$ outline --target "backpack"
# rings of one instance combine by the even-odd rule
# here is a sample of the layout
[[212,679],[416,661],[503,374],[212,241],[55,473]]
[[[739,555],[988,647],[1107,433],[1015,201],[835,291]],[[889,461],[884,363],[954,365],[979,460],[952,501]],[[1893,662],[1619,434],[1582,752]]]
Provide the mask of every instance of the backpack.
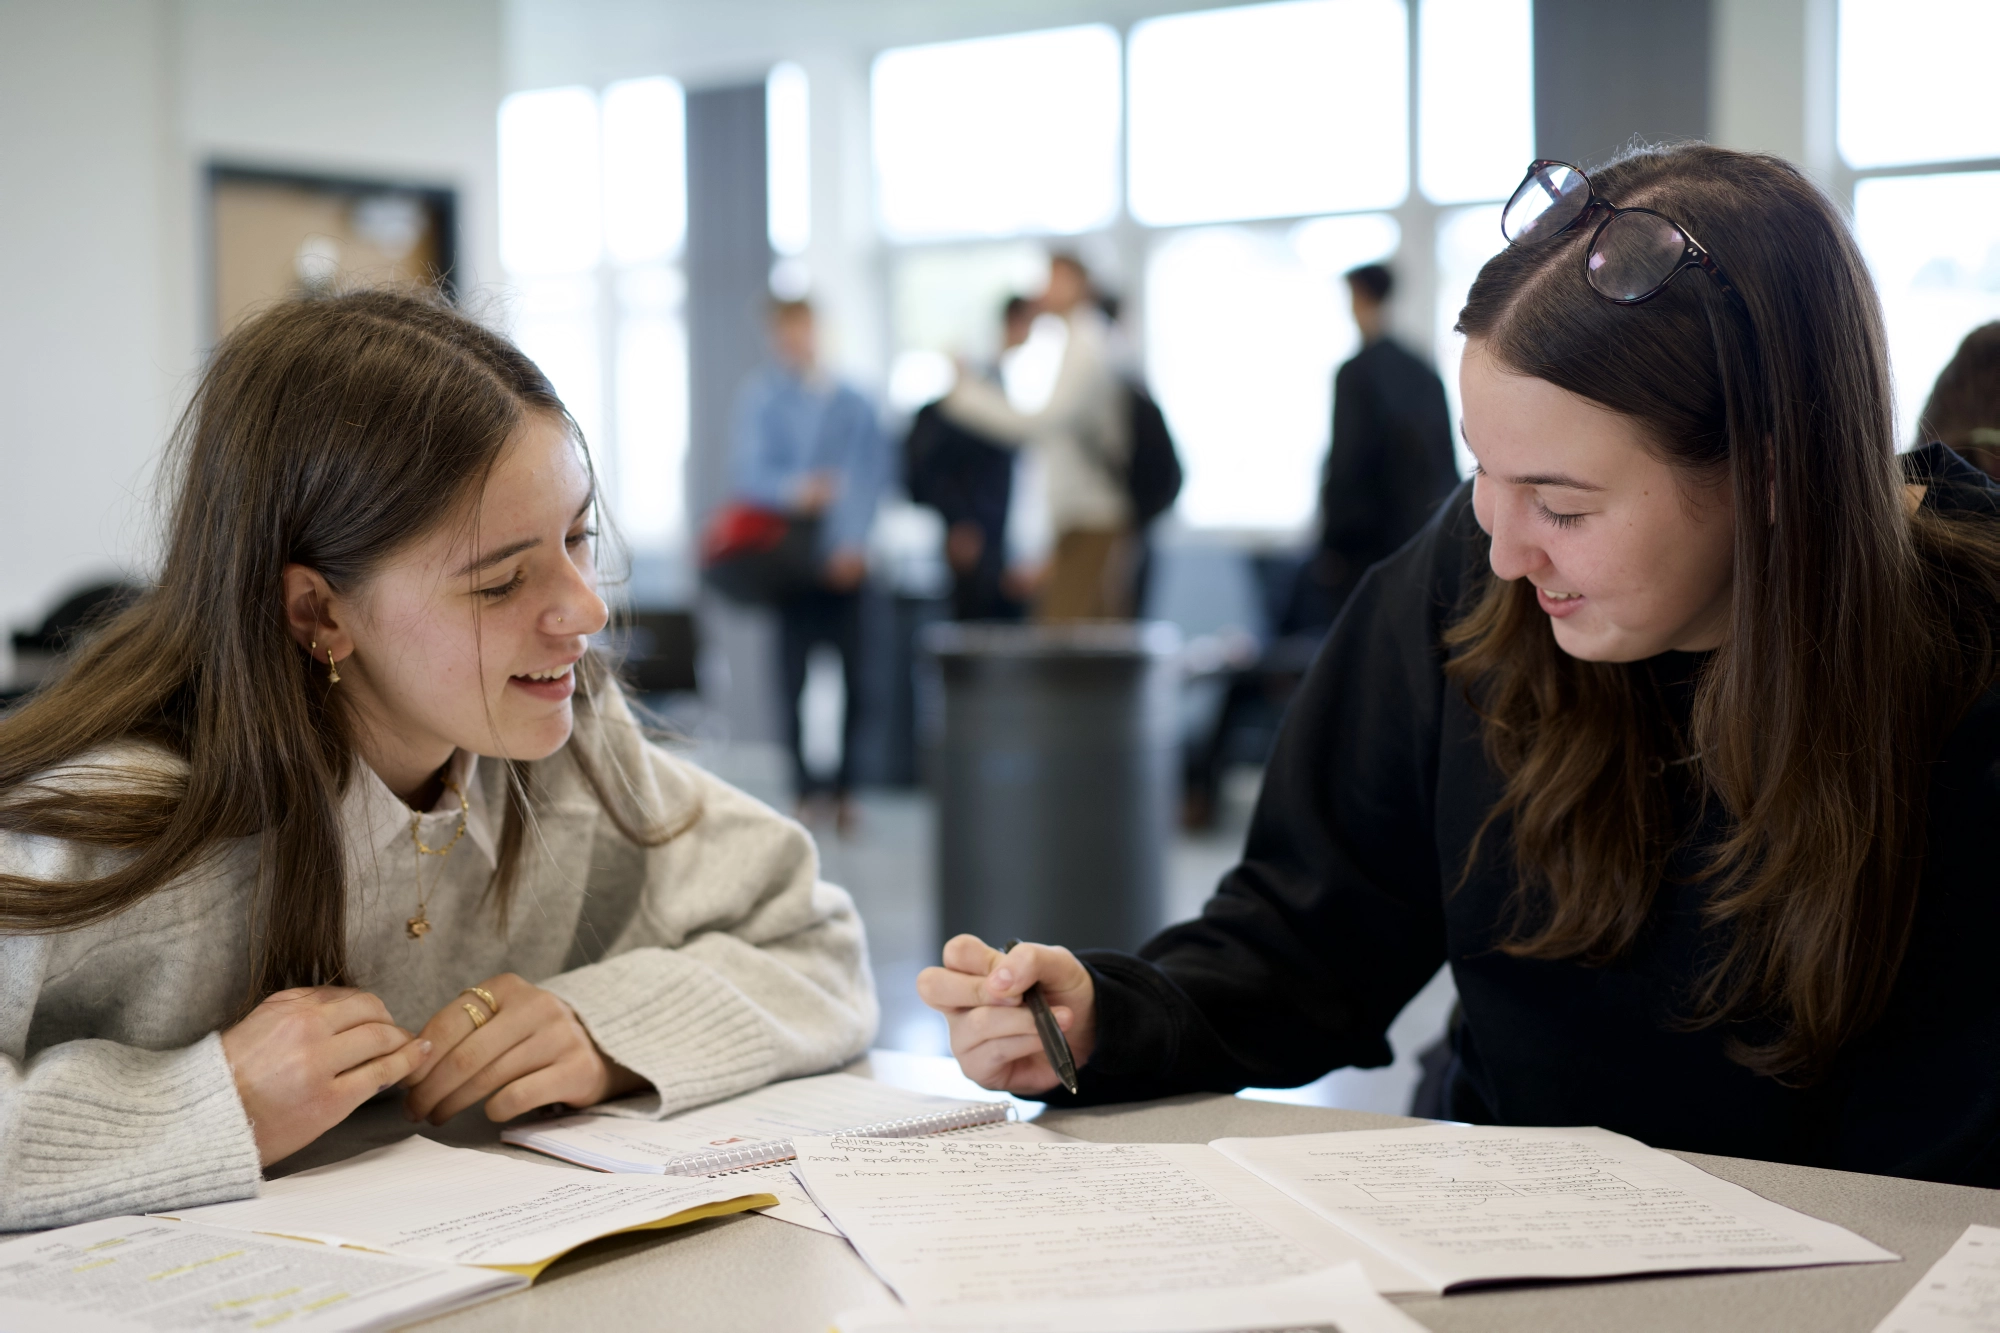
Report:
[[1131,451],[1124,478],[1132,509],[1135,529],[1143,531],[1150,523],[1174,505],[1182,487],[1184,476],[1181,461],[1160,407],[1142,385],[1128,380],[1126,386],[1131,434]]

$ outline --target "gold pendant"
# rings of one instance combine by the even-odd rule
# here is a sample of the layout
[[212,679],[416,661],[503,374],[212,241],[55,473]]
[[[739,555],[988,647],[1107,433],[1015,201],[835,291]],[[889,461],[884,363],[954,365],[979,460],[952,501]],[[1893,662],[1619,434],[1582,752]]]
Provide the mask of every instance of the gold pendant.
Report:
[[407,920],[406,925],[406,932],[409,938],[420,941],[432,928],[427,918],[425,910],[421,905],[417,915]]

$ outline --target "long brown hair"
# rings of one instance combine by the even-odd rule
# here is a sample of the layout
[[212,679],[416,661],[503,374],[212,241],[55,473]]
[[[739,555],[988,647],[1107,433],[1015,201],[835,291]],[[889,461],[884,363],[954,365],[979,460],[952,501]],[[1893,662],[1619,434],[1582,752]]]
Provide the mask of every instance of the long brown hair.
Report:
[[1510,826],[1517,885],[1510,953],[1604,964],[1632,946],[1647,918],[1678,830],[1669,826],[1668,773],[1691,770],[1701,799],[1720,803],[1728,832],[1709,857],[1705,916],[1728,943],[1687,1000],[1690,1025],[1730,1024],[1730,1054],[1752,1070],[1808,1083],[1885,1008],[1910,935],[1924,838],[1928,769],[1948,729],[1994,676],[2000,541],[1987,525],[1911,510],[1896,462],[1885,342],[1875,293],[1851,236],[1829,200],[1794,168],[1775,158],[1690,145],[1637,151],[1592,175],[1600,194],[1622,206],[1650,206],[1685,224],[1714,254],[1744,298],[1737,309],[1705,274],[1686,272],[1651,302],[1624,308],[1599,298],[1584,281],[1585,228],[1548,246],[1503,250],[1478,275],[1458,324],[1511,371],[1542,379],[1634,419],[1690,486],[1726,486],[1737,512],[1729,638],[1699,672],[1690,735],[1676,735],[1646,666],[1578,661],[1561,651],[1527,581],[1486,579],[1447,636],[1449,671],[1473,700],[1504,792],[1482,831]]
[[1939,439],[1996,478],[2000,478],[2000,320],[1977,327],[1967,335],[1935,383],[1920,417],[1918,444]]
[[[545,376],[507,340],[424,295],[378,291],[284,301],[237,328],[216,350],[168,448],[163,485],[174,494],[158,583],[94,636],[59,677],[0,720],[0,828],[127,853],[99,878],[49,881],[0,874],[0,929],[43,932],[75,928],[116,914],[218,854],[227,840],[259,836],[254,957],[246,961],[248,1001],[284,986],[346,982],[350,976],[345,946],[346,866],[338,804],[357,763],[342,694],[291,637],[282,609],[282,568],[292,562],[317,570],[339,592],[356,588],[406,544],[474,511],[487,477],[523,418],[538,412],[569,418]],[[84,775],[92,753],[125,740],[152,743],[185,761],[185,772],[151,779],[122,767],[79,803],[72,782],[49,780],[61,768]],[[490,893],[503,926],[532,804],[532,764],[509,763],[506,811]],[[665,838],[607,796],[599,762],[574,742],[566,747],[621,832],[643,844]],[[595,651],[577,664],[579,705],[618,687]]]

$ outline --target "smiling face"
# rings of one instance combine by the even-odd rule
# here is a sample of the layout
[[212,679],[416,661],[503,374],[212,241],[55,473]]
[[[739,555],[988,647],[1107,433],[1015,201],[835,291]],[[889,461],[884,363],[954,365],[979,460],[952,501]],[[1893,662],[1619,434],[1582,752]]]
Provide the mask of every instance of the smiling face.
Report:
[[1656,456],[1637,422],[1547,382],[1505,369],[1476,340],[1469,341],[1460,367],[1465,439],[1480,466],[1474,488],[1474,513],[1491,540],[1491,566],[1497,578],[1530,580],[1560,648],[1578,659],[1609,662],[1638,661],[1669,650],[1701,651],[1718,647],[1726,637],[1731,597],[1735,513],[1727,488],[1700,486]]
[[470,521],[451,521],[397,553],[351,597],[333,599],[333,615],[344,631],[339,686],[357,713],[363,756],[392,789],[404,795],[421,787],[456,749],[523,760],[543,759],[566,743],[572,728],[573,665],[606,622],[606,605],[598,595],[589,520],[594,498],[588,473],[565,421],[537,412],[524,420],[499,457]]

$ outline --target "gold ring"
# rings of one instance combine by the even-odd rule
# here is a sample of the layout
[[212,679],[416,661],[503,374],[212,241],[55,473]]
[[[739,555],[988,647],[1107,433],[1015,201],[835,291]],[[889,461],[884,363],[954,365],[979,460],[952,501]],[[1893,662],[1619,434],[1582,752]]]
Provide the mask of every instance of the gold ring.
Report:
[[470,1003],[462,1003],[461,1007],[469,1016],[473,1023],[475,1031],[484,1026],[489,1019]]
[[484,1003],[490,1011],[491,1016],[497,1016],[501,1010],[501,1006],[491,992],[480,986],[475,985],[462,988],[460,994],[470,993],[474,995]]

